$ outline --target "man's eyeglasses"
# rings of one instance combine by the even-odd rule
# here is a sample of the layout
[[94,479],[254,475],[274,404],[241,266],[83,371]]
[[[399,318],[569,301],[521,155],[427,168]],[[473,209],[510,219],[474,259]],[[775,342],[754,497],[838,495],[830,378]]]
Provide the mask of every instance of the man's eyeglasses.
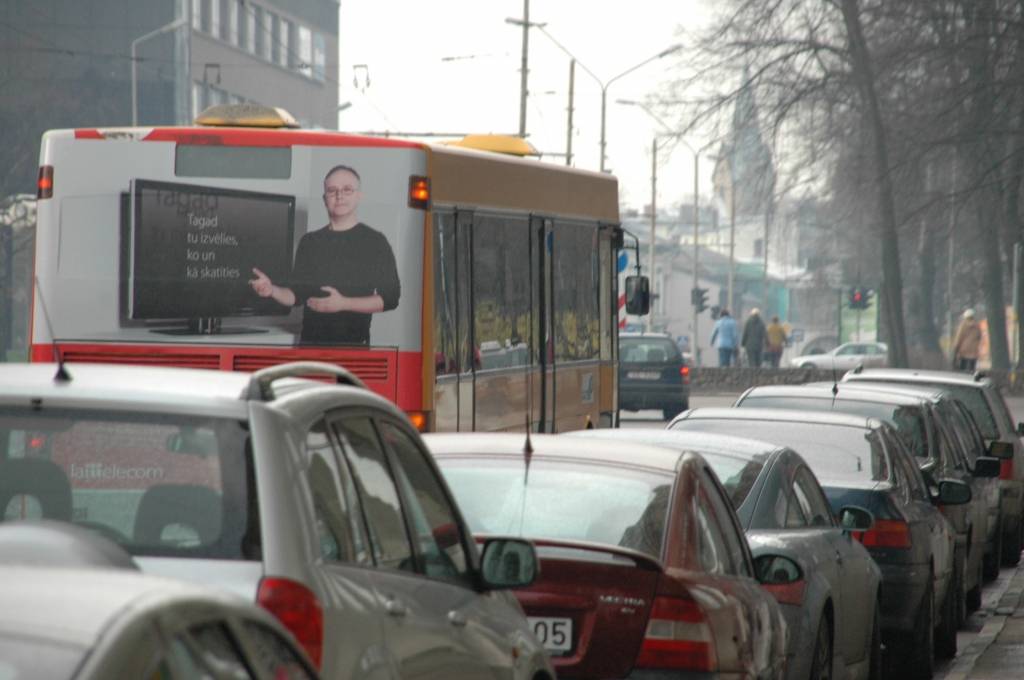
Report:
[[324,194],[325,198],[336,199],[342,196],[348,197],[354,194],[357,190],[355,187],[347,186],[340,189],[334,189],[334,188],[326,190]]

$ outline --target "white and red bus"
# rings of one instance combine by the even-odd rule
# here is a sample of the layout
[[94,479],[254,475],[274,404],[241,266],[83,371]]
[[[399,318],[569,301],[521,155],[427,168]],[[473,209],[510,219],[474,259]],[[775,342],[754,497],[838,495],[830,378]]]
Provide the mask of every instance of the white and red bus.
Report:
[[[90,128],[48,131],[41,141],[31,359],[50,362],[58,350],[66,362],[139,363],[249,371],[287,360],[319,360],[343,365],[429,430],[559,430],[613,424],[616,408],[616,256],[621,244],[616,180],[611,176],[509,155],[457,146],[289,128],[251,105],[210,109],[192,127]],[[373,303],[354,334],[308,337],[303,324],[336,310],[313,306],[332,294],[306,265],[313,261],[346,263],[333,288]],[[327,198],[346,203],[355,196],[362,237],[354,241],[324,241],[334,219]],[[257,269],[288,295],[262,297],[254,283]],[[352,186],[327,189],[324,178],[339,165]]]

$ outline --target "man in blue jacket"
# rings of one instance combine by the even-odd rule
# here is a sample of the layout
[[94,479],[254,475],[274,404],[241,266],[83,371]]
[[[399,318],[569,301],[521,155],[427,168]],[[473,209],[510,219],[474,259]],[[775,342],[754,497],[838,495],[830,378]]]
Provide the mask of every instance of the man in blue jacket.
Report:
[[726,309],[722,309],[714,327],[710,342],[713,346],[717,346],[719,354],[719,365],[723,367],[731,366],[736,352],[738,337],[738,331],[736,322]]

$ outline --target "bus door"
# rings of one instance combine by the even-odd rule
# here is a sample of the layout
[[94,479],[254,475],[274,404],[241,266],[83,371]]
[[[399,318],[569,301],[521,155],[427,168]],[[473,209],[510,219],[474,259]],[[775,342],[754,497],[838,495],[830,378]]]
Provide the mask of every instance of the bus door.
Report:
[[475,341],[473,337],[472,310],[472,234],[473,212],[459,210],[456,214],[456,333],[459,362],[458,377],[458,412],[457,431],[475,431],[475,373],[478,357]]
[[531,216],[531,258],[534,365],[531,371],[531,420],[536,431],[553,433],[555,420],[555,369],[552,274],[553,220],[540,217]]

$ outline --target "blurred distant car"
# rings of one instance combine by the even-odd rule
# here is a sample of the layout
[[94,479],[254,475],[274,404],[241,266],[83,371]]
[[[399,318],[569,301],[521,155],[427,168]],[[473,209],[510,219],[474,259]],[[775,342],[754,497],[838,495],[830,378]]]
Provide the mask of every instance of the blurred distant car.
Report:
[[851,537],[851,529],[869,530],[874,518],[861,508],[843,508],[838,523],[816,478],[801,457],[790,448],[754,440],[702,432],[640,428],[575,431],[563,435],[610,439],[668,447],[676,452],[693,451],[700,453],[716,473],[736,509],[755,560],[765,553],[784,554],[798,564],[804,576],[799,581],[781,586],[765,586],[777,599],[787,620],[790,634],[786,676],[792,680],[844,677],[857,680],[881,677],[880,571],[865,548]]
[[867,367],[883,367],[887,365],[887,344],[877,342],[852,342],[843,344],[830,351],[818,354],[804,354],[791,359],[790,362],[793,367],[804,368],[834,369],[838,371],[846,371],[861,365]]
[[955,655],[958,624],[954,584],[955,529],[934,504],[953,505],[970,501],[971,488],[959,480],[938,480],[939,493],[933,499],[920,470],[905,447],[901,436],[883,420],[855,415],[779,409],[737,408],[700,408],[681,413],[670,425],[670,429],[727,434],[757,439],[792,448],[800,454],[819,481],[835,513],[847,506],[860,506],[873,514],[875,521],[870,530],[856,535],[882,570],[881,605],[883,638],[889,662],[902,667],[902,676],[925,680],[931,677],[936,650],[947,659]]
[[56,366],[45,364],[0,364],[0,506],[2,518],[37,517],[71,522],[106,535],[132,555],[142,571],[228,589],[276,614],[327,678],[397,677],[489,677],[495,674],[518,680],[551,680],[554,674],[516,599],[504,589],[530,583],[536,571],[536,553],[526,541],[496,538],[478,549],[437,468],[408,418],[392,403],[362,387],[362,383],[338,366],[305,362],[275,366],[250,374],[221,371],[90,364],[66,365],[67,379],[56,378]]
[[[316,671],[290,635],[273,616],[261,608],[234,595],[143,574],[130,568],[130,556],[116,557],[113,544],[96,546],[98,536],[83,537],[60,527],[11,524],[0,528],[0,544],[5,548],[0,571],[0,677],[22,680],[106,680],[110,678],[147,678],[165,680],[200,678],[232,678],[262,680],[316,680]],[[82,554],[81,565],[76,566],[75,552]],[[21,553],[13,555],[9,549],[17,546]]]
[[491,535],[515,535],[533,540],[541,560],[541,573],[534,585],[515,591],[539,636],[551,654],[559,678],[631,678],[706,677],[781,678],[785,661],[786,627],[776,600],[757,584],[756,576],[782,587],[800,581],[800,567],[783,555],[767,554],[753,560],[728,496],[705,461],[698,455],[638,444],[547,435],[455,433],[424,436],[478,539]]
[[620,410],[635,411],[649,409],[660,409],[666,421],[689,407],[689,392],[690,368],[675,342],[668,335],[659,333],[624,333],[619,333],[619,406]]
[[982,373],[969,374],[957,372],[927,371],[912,369],[866,369],[858,372],[852,370],[842,377],[843,382],[901,383],[916,386],[930,386],[948,391],[968,409],[987,443],[998,441],[1010,444],[1014,450],[1012,457],[1003,459],[1000,473],[1002,545],[1002,564],[1009,567],[1018,564],[1024,544],[1024,522],[1021,517],[1024,512],[1024,442],[1020,441],[1024,433],[1024,423],[1015,423],[997,386]]

